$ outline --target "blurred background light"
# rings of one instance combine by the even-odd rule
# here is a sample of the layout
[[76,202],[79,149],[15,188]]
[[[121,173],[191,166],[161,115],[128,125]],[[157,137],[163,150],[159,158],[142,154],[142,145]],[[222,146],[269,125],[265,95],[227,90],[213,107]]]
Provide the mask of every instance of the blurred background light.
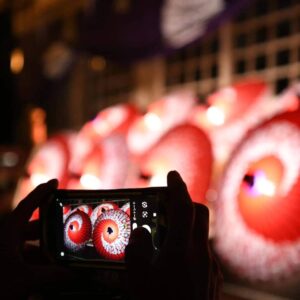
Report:
[[24,53],[22,49],[18,48],[16,48],[11,52],[10,65],[11,72],[15,74],[19,74],[23,70],[24,64]]
[[31,135],[31,139],[34,145],[38,145],[46,141],[47,137],[46,113],[47,112],[41,108],[35,108],[31,110],[30,115]]
[[91,69],[96,72],[100,72],[104,70],[106,66],[106,61],[103,57],[99,56],[92,56],[94,57],[90,58],[89,63]]
[[86,189],[101,189],[102,186],[101,181],[97,176],[90,174],[83,174],[80,179],[80,182],[83,188]]
[[225,122],[225,116],[224,112],[220,108],[213,106],[212,106],[208,108],[206,113],[207,115],[208,120],[214,125],[217,126],[223,125]]
[[12,167],[16,166],[19,162],[19,155],[17,153],[13,152],[4,152],[1,157],[1,166],[6,167]]
[[148,129],[152,131],[160,130],[162,126],[162,122],[158,115],[154,113],[149,112],[145,114],[144,118],[145,124]]

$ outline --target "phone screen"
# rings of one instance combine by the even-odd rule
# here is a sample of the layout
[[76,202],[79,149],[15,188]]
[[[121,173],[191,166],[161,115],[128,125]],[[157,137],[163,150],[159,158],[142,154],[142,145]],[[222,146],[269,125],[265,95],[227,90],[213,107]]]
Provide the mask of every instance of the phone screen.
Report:
[[142,195],[109,196],[101,197],[76,197],[72,198],[68,197],[58,197],[55,199],[58,212],[57,216],[57,255],[60,260],[83,261],[103,261],[124,262],[125,249],[129,241],[130,235],[133,230],[138,227],[144,227],[152,234],[154,246],[157,227],[157,219],[158,195],[154,194]]

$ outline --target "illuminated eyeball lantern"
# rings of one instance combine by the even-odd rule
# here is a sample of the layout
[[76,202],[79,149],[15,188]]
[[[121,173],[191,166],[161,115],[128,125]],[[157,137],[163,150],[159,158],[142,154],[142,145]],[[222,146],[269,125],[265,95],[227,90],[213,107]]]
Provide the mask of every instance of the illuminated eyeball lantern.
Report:
[[130,202],[128,202],[124,204],[121,208],[121,210],[123,210],[130,218]]
[[[27,164],[26,169],[27,176],[20,179],[13,201],[13,205],[14,207],[31,191],[37,186],[42,183],[44,183],[51,179],[56,178],[59,182],[59,188],[65,188],[68,181],[68,164],[70,160],[70,155],[69,146],[74,134],[70,133],[65,134],[61,134],[54,136],[44,143],[33,150]],[[38,219],[38,214],[36,210],[32,219]]]
[[[70,149],[70,154],[71,154],[70,158],[69,169],[69,173],[74,177],[78,177],[82,170],[86,156],[93,151],[95,145],[94,145],[96,141],[94,141],[87,136],[84,129],[86,127],[83,127],[83,129],[79,131],[73,140]],[[70,182],[68,182],[69,186]]]
[[82,168],[80,169],[79,178],[70,180],[67,188],[84,189],[109,189],[123,187],[126,179],[129,166],[129,155],[125,137],[121,135],[113,135],[102,140],[101,143],[94,146],[90,153],[87,154],[83,161]]
[[93,231],[93,239],[94,245],[98,253],[103,257],[107,259],[114,260],[120,260],[124,259],[125,253],[125,249],[129,241],[130,233],[131,229],[130,226],[130,218],[124,211],[120,210],[109,210],[102,213],[98,218],[95,223]]
[[102,188],[109,189],[120,188],[124,186],[127,176],[130,164],[129,163],[130,158],[126,141],[126,137],[122,135],[111,135],[103,140],[102,146],[103,152],[103,163],[101,167],[101,176]]
[[99,112],[99,113],[96,117],[90,124],[91,125],[90,132],[92,136],[96,135],[97,136],[106,137],[112,134],[126,134],[129,128],[133,122],[137,117],[139,115],[136,107],[131,104],[127,104],[123,103],[125,104],[120,104],[109,107]]
[[28,164],[27,170],[31,181],[34,186],[36,186],[49,180],[55,178],[59,180],[59,187],[63,189],[66,185],[68,178],[68,165],[70,158],[69,146],[69,142],[72,136],[68,135],[59,135],[50,139],[41,146],[34,151],[31,159]]
[[85,213],[90,217],[91,217],[93,210],[91,206],[89,205],[81,205],[77,207],[71,212],[77,211],[77,210],[81,211]]
[[230,268],[240,275],[253,280],[273,281],[284,277],[288,278],[300,273],[300,224],[299,220],[300,210],[300,127],[300,111],[295,111],[277,116],[249,132],[234,153],[226,168],[219,192],[219,198],[216,204],[215,245],[217,251]]
[[268,110],[265,109],[265,103],[271,98],[271,94],[270,90],[265,82],[258,80],[247,80],[222,89],[214,93],[208,97],[207,101],[209,105],[204,110],[204,106],[197,107],[193,112],[191,116],[191,122],[197,126],[202,128],[206,128],[210,135],[213,145],[215,156],[219,163],[224,163],[228,158],[231,152],[240,140],[250,128],[252,128],[270,116]]
[[67,187],[69,189],[101,189],[102,185],[101,180],[101,167],[103,163],[103,150],[101,146],[95,145],[91,148],[89,153],[83,158],[81,164],[80,169],[77,169],[77,177],[70,177]]
[[208,106],[205,104],[199,104],[194,107],[191,113],[189,120],[190,123],[196,126],[206,130],[209,132],[209,130],[213,128],[213,126],[217,126],[214,124],[220,123],[221,125],[224,120],[224,114],[220,113],[219,120],[217,120],[218,116],[215,117],[215,121],[210,120],[207,115]]
[[143,154],[153,146],[160,138],[164,134],[169,130],[177,125],[185,123],[191,112],[196,102],[196,97],[190,91],[182,91],[168,95],[160,100],[150,104],[144,116],[140,117],[133,123],[128,132],[127,141],[130,152],[135,155],[139,155]]
[[91,216],[91,221],[93,226],[99,216],[103,213],[108,210],[114,210],[118,209],[118,206],[116,204],[109,202],[105,202],[99,205],[94,208],[92,213]]
[[70,205],[67,205],[63,206],[63,220],[65,223],[65,221],[72,212],[72,209]]
[[206,193],[210,183],[213,159],[210,141],[204,132],[200,129],[192,125],[181,125],[174,128],[167,133],[161,139],[149,152],[145,157],[141,165],[142,173],[146,175],[150,178],[150,185],[155,186],[166,185],[166,179],[167,173],[171,170],[177,170],[181,175],[183,179],[186,183],[190,194],[194,202],[204,202]]
[[[207,100],[210,105],[207,112],[207,118],[211,120],[213,124],[217,126],[226,123],[230,123],[240,119],[242,116],[247,114],[251,109],[256,107],[257,103],[265,98],[266,94],[270,95],[270,91],[267,85],[264,81],[258,80],[248,80],[246,81],[238,82],[231,86],[222,89],[209,96]],[[219,124],[215,121],[218,120],[214,117],[220,113],[225,117],[222,123],[220,117]]]
[[89,216],[84,212],[80,210],[77,210],[72,213],[69,216],[66,220],[64,226],[64,244],[67,249],[73,252],[78,252],[84,248],[91,237],[92,229],[92,225]]
[[275,102],[274,101],[269,105],[268,109],[276,114],[283,113],[283,112],[296,111],[300,106],[300,82],[298,82],[285,90],[278,96]]
[[113,135],[103,140],[102,146],[103,152],[103,162],[101,166],[101,179],[103,188],[118,188],[123,187],[125,182],[129,166],[129,155],[126,143],[125,137],[120,135]]
[[69,168],[72,173],[81,174],[85,162],[85,158],[90,154],[96,144],[101,143],[102,139],[114,135],[118,135],[125,136],[130,126],[138,116],[137,108],[131,104],[119,104],[107,108],[99,112],[97,116],[93,120],[86,123],[79,132],[74,142],[71,153],[72,154]]

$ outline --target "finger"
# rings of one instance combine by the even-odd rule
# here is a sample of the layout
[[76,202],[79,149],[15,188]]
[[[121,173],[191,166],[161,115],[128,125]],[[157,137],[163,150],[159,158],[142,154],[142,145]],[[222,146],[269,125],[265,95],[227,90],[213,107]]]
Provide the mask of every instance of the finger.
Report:
[[58,182],[55,178],[45,183],[38,186],[20,202],[13,212],[12,211],[11,219],[15,225],[19,226],[17,227],[23,226],[27,223],[31,216],[33,212],[42,202],[49,198],[54,191],[58,187]]
[[[193,229],[193,233],[189,251],[190,255],[190,260],[191,266],[190,271],[191,277],[191,286],[195,286],[195,298],[200,299],[215,299],[213,298],[209,298],[208,296],[212,289],[211,287],[212,283],[212,262],[208,239],[209,223],[209,212],[207,207],[201,204],[194,204],[195,210],[195,219]],[[199,280],[202,283],[199,286]]]
[[168,227],[168,231],[166,239],[166,243],[167,251],[176,252],[181,252],[185,251],[190,239],[194,220],[194,206],[189,195],[186,185],[177,171],[170,171],[167,178],[168,186],[168,198],[166,202],[167,207]]
[[180,198],[180,205],[189,205],[193,202],[192,201],[188,193],[186,184],[185,183],[180,175],[177,171],[170,171],[167,176],[167,184],[170,190],[171,195],[175,196],[179,198]]
[[152,258],[154,249],[153,251],[152,237],[148,230],[142,227],[139,227],[132,232],[130,238],[129,243],[126,248],[125,255],[126,264],[131,268],[141,268],[139,263],[145,264],[149,264]]
[[220,299],[221,297],[221,293],[223,281],[223,276],[220,269],[219,265],[214,255],[212,255],[211,262],[212,260],[211,266],[210,279],[208,287],[209,287],[209,292],[208,290],[209,295],[209,299]]
[[193,245],[196,249],[196,250],[202,252],[200,253],[207,252],[208,252],[208,247],[209,225],[209,212],[208,208],[204,205],[196,203],[194,204],[195,210],[195,219],[194,223],[193,240]]
[[129,277],[129,286],[130,292],[132,299],[149,299],[143,296],[147,295],[150,295],[148,291],[150,288],[149,281],[150,283],[150,266],[153,255],[153,251],[152,237],[150,233],[143,227],[139,227],[132,232],[129,243],[126,248],[125,253],[125,257],[126,265]]
[[40,225],[39,220],[35,220],[33,221],[32,221],[27,224],[26,225],[24,232],[24,239],[27,240],[38,240],[40,237]]

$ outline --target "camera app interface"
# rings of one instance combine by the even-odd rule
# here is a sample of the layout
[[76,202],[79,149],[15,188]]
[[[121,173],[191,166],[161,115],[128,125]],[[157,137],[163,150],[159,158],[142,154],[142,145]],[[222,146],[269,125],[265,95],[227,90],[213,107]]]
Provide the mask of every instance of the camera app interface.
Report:
[[62,245],[59,246],[59,255],[61,259],[82,260],[101,260],[120,261],[124,260],[125,253],[125,249],[129,241],[130,235],[132,230],[141,226],[145,228],[154,236],[156,231],[157,203],[157,199],[155,195],[143,196],[143,199],[133,198],[132,199],[126,198],[102,199],[57,199],[57,203],[62,213],[63,231],[63,238]]

